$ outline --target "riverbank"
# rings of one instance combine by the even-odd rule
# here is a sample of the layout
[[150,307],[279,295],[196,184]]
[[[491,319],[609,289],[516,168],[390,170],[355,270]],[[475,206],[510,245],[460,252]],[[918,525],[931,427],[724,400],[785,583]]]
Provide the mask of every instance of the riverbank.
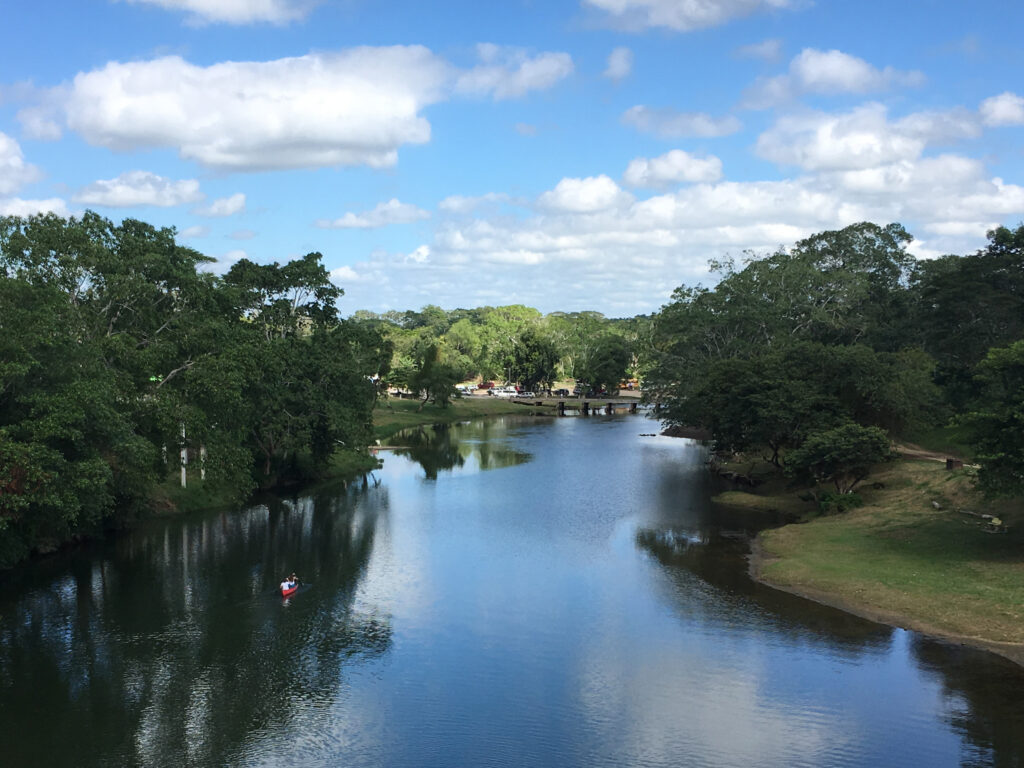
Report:
[[428,402],[420,409],[421,401],[414,399],[389,398],[378,402],[373,411],[374,433],[376,438],[382,440],[390,437],[404,429],[417,426],[450,423],[487,416],[510,415],[524,415],[535,411],[554,416],[556,412],[551,408],[534,409],[529,406],[515,403],[509,399],[482,395],[471,395],[453,400],[448,406],[443,407]]
[[[823,516],[761,533],[755,542],[750,559],[751,574],[758,581],[876,621],[991,650],[1024,666],[1024,508],[1020,501],[988,503],[975,491],[969,471],[949,471],[935,461],[904,459],[882,467],[860,492],[865,505],[842,513]],[[799,500],[794,494],[781,494],[776,503],[770,495],[759,506],[800,512]],[[1005,532],[996,532],[982,513],[1002,519]],[[752,494],[732,493],[734,502]]]

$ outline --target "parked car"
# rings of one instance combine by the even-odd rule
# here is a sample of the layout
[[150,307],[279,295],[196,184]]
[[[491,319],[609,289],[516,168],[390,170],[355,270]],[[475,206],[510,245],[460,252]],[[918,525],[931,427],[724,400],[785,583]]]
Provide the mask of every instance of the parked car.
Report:
[[520,398],[524,398],[531,399],[536,398],[536,394],[531,391],[520,391],[517,396]]
[[560,388],[553,391],[553,396],[558,397],[567,397],[570,395],[570,391],[566,388]]

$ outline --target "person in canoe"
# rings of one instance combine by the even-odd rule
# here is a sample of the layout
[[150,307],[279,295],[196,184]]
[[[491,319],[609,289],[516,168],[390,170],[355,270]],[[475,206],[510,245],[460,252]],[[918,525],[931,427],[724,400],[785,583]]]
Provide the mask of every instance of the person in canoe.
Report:
[[280,589],[282,596],[286,596],[291,594],[297,590],[298,584],[297,576],[293,573],[281,582]]

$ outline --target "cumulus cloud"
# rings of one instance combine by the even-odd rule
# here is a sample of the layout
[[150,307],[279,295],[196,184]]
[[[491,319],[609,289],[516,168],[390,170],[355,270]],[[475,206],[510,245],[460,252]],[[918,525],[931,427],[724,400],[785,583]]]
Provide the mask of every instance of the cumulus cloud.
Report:
[[[912,251],[920,257],[971,252],[984,244],[984,232],[995,223],[1017,220],[1024,214],[1024,188],[992,178],[981,161],[953,154],[924,158],[915,144],[902,151],[874,153],[875,164],[835,162],[789,180],[700,182],[643,199],[627,198],[607,176],[563,180],[537,198],[536,213],[527,216],[483,215],[444,221],[429,244],[409,254],[375,254],[352,268],[362,280],[345,299],[353,307],[401,308],[430,302],[449,307],[524,301],[545,311],[593,308],[594,296],[600,296],[605,313],[631,314],[650,311],[678,285],[705,280],[707,259],[744,251],[767,252],[817,232],[863,221],[902,221],[918,238]],[[543,264],[542,273],[529,267]]]
[[868,103],[849,112],[836,114],[815,112],[784,116],[757,139],[756,153],[763,158],[782,165],[795,165],[807,170],[836,170],[873,168],[904,160],[917,159],[928,144],[943,144],[978,135],[980,129],[975,116],[963,110],[914,113],[894,122],[889,121],[886,108],[882,104]]
[[638,130],[668,138],[699,137],[716,137],[728,135],[739,131],[742,125],[738,119],[733,116],[715,117],[703,112],[680,112],[670,108],[653,108],[642,105],[637,105],[628,109],[622,116],[622,121],[637,128]]
[[380,203],[370,211],[358,214],[351,212],[346,212],[342,217],[331,220],[322,219],[316,221],[316,226],[323,228],[344,229],[364,229],[377,228],[393,224],[409,223],[429,218],[431,213],[412,204],[402,202],[394,198],[388,201]]
[[441,200],[438,205],[439,210],[455,214],[464,214],[469,213],[483,205],[491,205],[508,202],[511,197],[502,193],[488,193],[480,196],[472,196],[452,195]]
[[1008,91],[984,100],[980,106],[980,114],[985,125],[995,127],[999,126],[1024,125],[1024,98]]
[[25,185],[38,180],[43,176],[37,167],[25,161],[20,145],[16,140],[0,131],[0,195],[11,194],[20,189]]
[[622,178],[627,185],[635,187],[661,188],[672,184],[692,182],[715,182],[722,176],[722,162],[715,156],[697,157],[682,150],[674,150],[655,158],[637,158],[631,161]]
[[244,193],[237,193],[228,197],[216,199],[208,205],[196,209],[192,212],[198,215],[208,217],[226,217],[234,215],[245,210],[246,201],[246,197]]
[[92,144],[119,150],[159,147],[175,147],[181,156],[224,171],[350,165],[393,166],[399,145],[429,141],[430,125],[419,113],[422,108],[443,98],[449,66],[421,46],[356,49],[333,54],[317,54],[265,62],[227,62],[200,68],[174,55],[145,62],[113,63],[74,78],[64,106],[68,126]]
[[59,198],[51,198],[38,200],[14,198],[0,198],[0,215],[7,216],[27,217],[33,215],[43,213],[54,213],[60,216],[68,216],[69,212],[65,201]]
[[37,105],[19,110],[16,116],[22,127],[24,134],[30,138],[45,141],[55,141],[60,139],[63,134],[60,126],[54,118],[54,110],[50,107],[43,105]]
[[620,81],[629,75],[632,71],[633,59],[633,53],[628,47],[617,47],[609,55],[606,68],[603,75],[615,81]]
[[193,239],[202,238],[208,236],[210,232],[210,228],[203,225],[196,225],[187,228],[178,233],[178,239]]
[[632,30],[638,30],[650,27],[662,27],[682,32],[721,25],[734,19],[744,17],[759,11],[784,9],[793,6],[792,0],[583,0],[583,4],[606,14],[606,19],[616,26]]
[[632,202],[632,196],[620,188],[612,179],[605,175],[595,177],[562,179],[554,189],[543,193],[537,201],[541,207],[562,212],[575,213],[593,213],[627,205]]
[[262,22],[280,25],[303,19],[316,4],[316,0],[123,0],[129,3],[155,5],[171,10],[188,12],[190,21],[198,23],[209,23],[214,22],[234,24],[248,24]]
[[770,62],[777,61],[781,55],[782,49],[782,41],[779,39],[767,39],[761,42],[747,45],[741,47],[736,50],[736,55],[742,58],[750,58],[759,59]]
[[196,267],[201,271],[211,272],[217,274],[223,274],[229,270],[236,262],[248,258],[247,252],[240,249],[235,249],[216,256],[212,262],[206,262]]
[[479,47],[481,65],[463,72],[422,46],[361,47],[262,62],[226,62],[200,67],[174,55],[141,62],[111,62],[99,69],[77,74],[68,86],[47,94],[68,127],[90,143],[119,151],[164,147],[176,149],[180,156],[218,170],[243,171],[363,165],[378,169],[395,166],[400,146],[429,142],[432,128],[421,111],[458,93],[507,99],[550,86],[573,71],[572,59],[566,53],[542,53],[531,57],[519,49],[487,45]]
[[530,91],[547,89],[571,74],[574,68],[571,57],[565,53],[545,52],[531,57],[524,49],[486,43],[477,45],[477,51],[481,64],[459,75],[456,82],[456,90],[461,93],[475,95],[490,95],[496,100],[520,97]]
[[792,60],[787,74],[759,80],[744,94],[743,105],[749,108],[760,109],[778,105],[804,94],[829,94],[878,92],[897,86],[918,86],[924,82],[924,75],[918,71],[902,71],[889,67],[879,70],[864,60],[838,50],[823,51],[809,48],[804,50]]
[[74,201],[83,204],[116,207],[147,206],[170,207],[197,202],[204,198],[195,179],[174,181],[146,171],[131,171],[109,180],[99,180],[79,190],[73,197]]

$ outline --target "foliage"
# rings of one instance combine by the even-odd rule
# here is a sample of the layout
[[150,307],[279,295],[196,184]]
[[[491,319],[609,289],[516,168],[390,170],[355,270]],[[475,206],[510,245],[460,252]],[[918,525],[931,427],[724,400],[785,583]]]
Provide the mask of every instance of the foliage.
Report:
[[598,337],[588,358],[584,363],[580,372],[580,378],[588,383],[592,389],[599,390],[603,388],[614,389],[623,381],[632,358],[630,348],[622,337],[614,333],[606,332]]
[[978,476],[979,485],[989,496],[1015,496],[1024,494],[1024,339],[1004,348],[992,349],[978,367],[975,380],[978,392],[971,411],[962,418],[971,435],[970,439],[976,451],[975,458],[980,465]]
[[456,393],[455,384],[458,378],[452,368],[441,361],[439,347],[431,346],[425,353],[420,367],[410,379],[410,387],[416,392],[422,393],[423,401],[420,407],[428,401],[432,402],[443,407],[447,406]]
[[375,388],[370,378],[387,370],[392,350],[376,331],[339,320],[335,304],[342,290],[331,283],[318,253],[281,265],[240,261],[222,279],[202,270],[206,256],[176,243],[174,231],[129,219],[117,224],[88,211],[79,219],[51,215],[0,219],[0,565],[12,563],[34,549],[49,549],[69,538],[127,522],[145,510],[163,478],[176,467],[179,450],[206,451],[205,469],[212,482],[245,493],[256,481],[266,484],[294,473],[299,457],[323,467],[336,446],[365,446],[370,437]]
[[786,458],[787,474],[801,481],[810,483],[831,482],[839,494],[848,494],[871,473],[872,467],[894,457],[890,442],[885,432],[876,427],[865,427],[852,422],[835,428],[810,434],[799,447],[790,452]]

